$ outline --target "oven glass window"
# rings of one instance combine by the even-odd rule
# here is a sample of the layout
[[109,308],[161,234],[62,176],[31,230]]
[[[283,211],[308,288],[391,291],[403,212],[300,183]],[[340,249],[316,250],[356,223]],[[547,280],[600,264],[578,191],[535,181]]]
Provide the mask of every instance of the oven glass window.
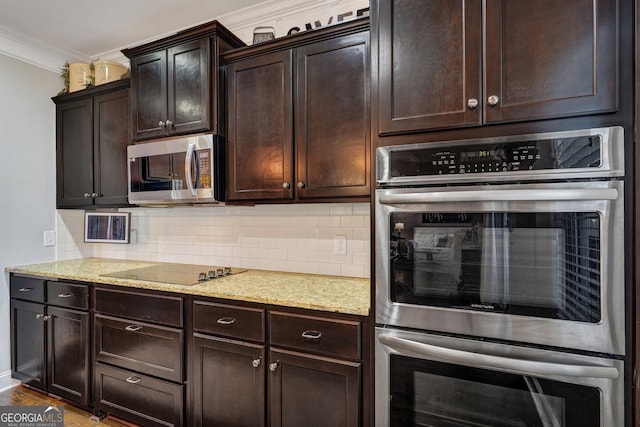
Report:
[[601,321],[600,214],[592,212],[533,213],[494,212],[490,213],[393,213],[390,218],[391,299],[395,302],[410,304],[497,312],[594,323]]
[[441,427],[482,426],[505,427],[545,427],[549,426],[566,427],[600,426],[600,391],[596,388],[542,379],[417,359],[398,355],[390,355],[390,426],[426,426]]

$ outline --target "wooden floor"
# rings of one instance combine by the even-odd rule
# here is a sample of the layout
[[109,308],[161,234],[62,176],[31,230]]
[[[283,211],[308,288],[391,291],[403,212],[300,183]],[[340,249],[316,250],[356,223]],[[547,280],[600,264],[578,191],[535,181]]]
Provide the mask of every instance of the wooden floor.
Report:
[[12,405],[21,406],[41,406],[48,405],[64,407],[64,427],[97,426],[127,427],[132,426],[110,418],[105,419],[101,421],[92,421],[90,418],[93,414],[77,408],[58,399],[21,385],[0,393],[0,406],[8,406]]

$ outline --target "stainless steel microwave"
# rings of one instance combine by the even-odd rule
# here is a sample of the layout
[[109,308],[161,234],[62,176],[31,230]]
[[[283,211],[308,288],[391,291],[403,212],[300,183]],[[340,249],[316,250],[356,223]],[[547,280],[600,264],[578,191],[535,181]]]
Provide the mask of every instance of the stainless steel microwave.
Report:
[[131,204],[148,205],[213,203],[214,204],[224,202],[225,197],[224,164],[224,141],[222,137],[210,134],[203,134],[162,140],[127,146],[128,164],[128,199]]

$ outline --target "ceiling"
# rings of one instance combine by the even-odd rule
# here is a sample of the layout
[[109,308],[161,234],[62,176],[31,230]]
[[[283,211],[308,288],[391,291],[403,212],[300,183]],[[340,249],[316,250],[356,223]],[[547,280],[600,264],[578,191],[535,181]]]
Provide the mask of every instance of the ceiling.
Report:
[[283,3],[283,0],[114,0],[97,1],[77,0],[0,0],[0,34],[23,43],[38,44],[43,47],[50,47],[52,51],[65,52],[76,59],[89,58],[97,58],[106,53],[115,51],[211,20],[260,4]]

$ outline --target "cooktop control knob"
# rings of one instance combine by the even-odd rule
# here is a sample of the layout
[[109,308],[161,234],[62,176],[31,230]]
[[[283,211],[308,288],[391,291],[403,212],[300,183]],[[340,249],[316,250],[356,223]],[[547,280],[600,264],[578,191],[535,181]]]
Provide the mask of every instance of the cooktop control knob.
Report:
[[207,274],[203,272],[202,272],[199,274],[198,281],[202,282],[200,281],[206,281],[207,279]]
[[224,267],[224,275],[230,275],[231,273],[231,267]]
[[208,278],[209,280],[214,279],[216,278],[216,274],[214,270],[209,270],[208,273]]
[[224,275],[224,269],[222,268],[218,268],[216,271],[216,277],[223,277]]

